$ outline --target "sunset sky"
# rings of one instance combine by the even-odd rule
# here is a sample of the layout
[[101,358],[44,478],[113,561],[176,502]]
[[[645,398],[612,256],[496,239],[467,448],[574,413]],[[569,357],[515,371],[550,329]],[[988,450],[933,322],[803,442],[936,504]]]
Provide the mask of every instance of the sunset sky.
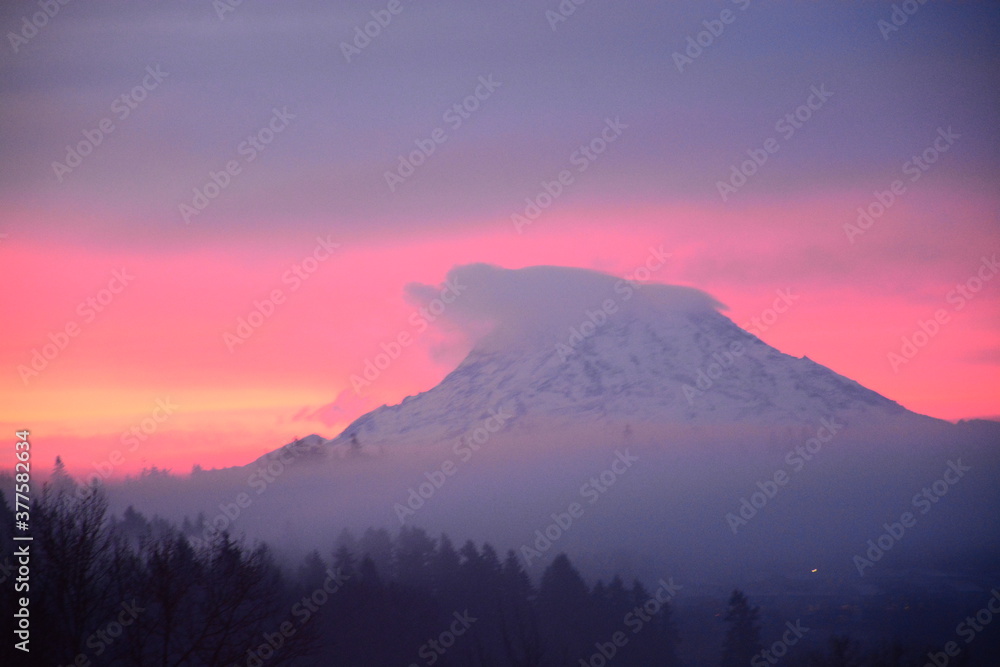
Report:
[[[47,469],[60,453],[72,472],[134,473],[152,464],[174,470],[240,464],[313,431],[331,437],[367,410],[430,388],[460,361],[476,333],[434,322],[424,330],[414,324],[420,299],[456,265],[481,262],[512,268],[543,264],[584,267],[630,277],[657,252],[671,255],[648,279],[702,288],[722,302],[737,325],[765,317],[755,333],[782,351],[816,360],[915,411],[950,420],[1000,415],[1000,134],[997,129],[1000,11],[996,3],[926,3],[894,19],[891,3],[587,2],[563,17],[557,1],[524,3],[390,2],[73,2],[47,18],[37,3],[18,0],[0,9],[4,43],[0,49],[0,276],[5,324],[0,355],[0,419],[12,443],[14,430],[32,430],[37,465]],[[358,394],[349,380],[403,332],[414,342]],[[766,311],[787,291],[799,298],[774,319]]]

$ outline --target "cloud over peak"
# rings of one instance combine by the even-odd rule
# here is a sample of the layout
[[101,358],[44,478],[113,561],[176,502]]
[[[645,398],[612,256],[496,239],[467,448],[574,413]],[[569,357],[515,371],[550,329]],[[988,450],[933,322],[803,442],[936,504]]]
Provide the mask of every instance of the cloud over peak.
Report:
[[509,269],[484,263],[455,266],[439,286],[413,282],[406,287],[406,299],[446,330],[457,331],[472,344],[504,347],[551,337],[587,317],[587,313],[603,309],[607,312],[647,311],[666,316],[717,311],[726,307],[704,291],[691,287],[628,279],[588,269],[557,266],[532,266],[519,269]]

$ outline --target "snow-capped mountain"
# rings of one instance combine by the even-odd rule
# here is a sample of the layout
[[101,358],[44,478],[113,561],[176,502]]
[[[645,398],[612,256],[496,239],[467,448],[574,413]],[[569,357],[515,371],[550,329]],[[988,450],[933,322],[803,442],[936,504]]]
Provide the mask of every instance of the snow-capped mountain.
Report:
[[330,443],[344,448],[457,437],[492,416],[506,428],[531,424],[639,423],[708,425],[751,423],[776,426],[815,423],[822,418],[836,417],[849,423],[872,420],[920,418],[896,403],[811,360],[786,355],[742,329],[718,311],[720,305],[703,292],[690,288],[656,284],[638,285],[595,272],[551,267],[535,267],[507,273],[520,274],[540,271],[570,276],[578,289],[550,295],[558,305],[540,311],[529,304],[520,316],[501,321],[438,386],[391,406],[383,406],[357,419]]
[[[758,572],[786,575],[823,571],[833,581],[862,583],[854,559],[906,512],[919,512],[924,493],[945,494],[957,466],[968,473],[903,540],[877,571],[937,562],[956,569],[970,553],[992,568],[1000,526],[983,508],[997,506],[1000,429],[996,423],[951,424],[915,413],[809,359],[787,356],[734,324],[708,294],[690,288],[653,284],[637,286],[597,272],[550,267],[509,270],[474,265],[457,269],[448,277],[460,295],[438,318],[464,332],[482,332],[462,361],[434,388],[359,417],[332,440],[312,436],[275,451],[241,469],[204,478],[223,499],[280,485],[246,515],[265,534],[288,541],[294,522],[308,535],[321,526],[417,525],[436,533],[489,539],[512,548],[537,544],[538,534],[576,503],[586,512],[544,557],[563,551],[586,555],[592,567],[655,574],[667,571],[714,586]],[[441,286],[410,288],[418,307],[429,307]]]

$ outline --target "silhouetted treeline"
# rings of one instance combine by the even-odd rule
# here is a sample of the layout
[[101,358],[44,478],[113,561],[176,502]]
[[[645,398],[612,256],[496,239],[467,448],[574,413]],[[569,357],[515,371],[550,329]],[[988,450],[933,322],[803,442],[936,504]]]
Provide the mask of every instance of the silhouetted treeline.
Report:
[[[419,528],[403,528],[396,535],[374,528],[357,537],[345,531],[328,554],[315,550],[293,566],[280,566],[265,544],[248,545],[223,533],[203,544],[198,520],[187,520],[179,527],[157,517],[151,519],[129,507],[122,516],[110,516],[106,499],[98,488],[80,488],[59,471],[32,504],[30,555],[30,654],[15,650],[9,634],[0,651],[0,665],[187,665],[259,667],[266,665],[447,665],[538,667],[623,665],[668,667],[681,664],[672,598],[676,592],[672,581],[627,584],[618,577],[589,586],[565,555],[557,555],[534,584],[513,550],[502,556],[490,545],[467,542],[457,548],[445,534],[434,539]],[[922,667],[921,654],[893,645],[865,653],[847,638],[833,637],[825,651],[783,648],[777,658],[761,640],[760,611],[736,590],[718,616],[727,629],[715,664],[826,667]],[[0,492],[0,535],[3,559],[9,557],[15,517],[5,496]],[[8,575],[0,592],[4,618],[10,619],[17,595]],[[963,665],[963,658],[952,658],[950,665]]]
[[[149,519],[130,507],[121,517],[110,517],[105,497],[98,488],[81,489],[58,475],[31,506],[31,651],[26,655],[3,643],[2,664],[75,665],[472,665],[575,665],[601,649],[613,653],[616,664],[677,664],[669,604],[656,602],[657,613],[624,626],[623,618],[655,597],[638,582],[628,585],[618,579],[589,588],[564,554],[554,559],[535,587],[512,550],[501,558],[491,546],[467,542],[457,549],[445,535],[433,540],[421,529],[403,528],[395,537],[383,530],[368,530],[357,541],[345,532],[331,554],[309,553],[292,572],[283,572],[265,545],[249,546],[222,533],[208,543],[199,543],[197,525],[187,520],[181,528],[159,518]],[[13,515],[5,497],[1,511],[5,544],[10,544]],[[13,608],[14,589],[8,585],[2,591],[5,609]]]

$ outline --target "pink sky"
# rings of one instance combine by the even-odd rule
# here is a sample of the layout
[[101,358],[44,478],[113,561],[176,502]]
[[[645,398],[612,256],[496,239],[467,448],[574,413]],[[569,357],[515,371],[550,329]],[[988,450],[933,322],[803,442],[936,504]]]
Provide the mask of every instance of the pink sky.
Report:
[[[731,308],[726,314],[742,326],[756,316],[774,322],[758,335],[789,355],[806,355],[918,412],[951,420],[998,414],[1000,281],[988,281],[968,300],[947,294],[979,273],[983,257],[994,257],[988,223],[996,202],[953,198],[951,212],[970,233],[941,240],[932,254],[919,230],[928,213],[920,194],[904,202],[851,245],[841,227],[859,195],[840,193],[780,205],[756,202],[726,211],[689,206],[551,211],[518,235],[508,219],[483,220],[474,232],[400,235],[393,241],[338,237],[335,227],[321,236],[299,233],[286,241],[184,251],[94,248],[5,239],[4,294],[17,325],[5,331],[1,420],[9,431],[28,427],[33,433],[39,465],[47,468],[59,453],[73,472],[86,473],[100,466],[120,476],[154,464],[184,473],[194,464],[211,467],[242,464],[296,437],[316,431],[330,438],[366,410],[430,388],[460,360],[470,343],[436,327],[418,333],[408,318],[414,309],[403,296],[408,282],[438,284],[453,265],[482,261],[510,268],[541,264],[585,267],[627,277],[658,247],[672,256],[650,279],[703,288]],[[358,396],[352,392],[349,377],[402,332],[413,333],[416,342]],[[942,308],[947,321],[910,361],[893,370],[887,357]],[[223,336],[277,289],[281,296],[270,316],[241,344],[227,343]],[[18,369],[69,325],[80,329],[42,371],[23,380]],[[783,289],[798,297],[776,320],[766,313]],[[322,247],[311,261],[321,238],[340,245],[330,255]],[[295,266],[315,269],[304,281],[296,277]],[[112,276],[122,269],[128,284],[121,288]],[[929,201],[950,196],[945,191],[924,193]],[[88,297],[109,302],[87,305]]]
[[[1000,415],[1000,283],[981,262],[998,252],[996,81],[998,16],[990,3],[932,3],[888,38],[877,27],[891,12],[885,3],[748,3],[728,31],[682,69],[673,56],[719,12],[711,3],[592,3],[555,28],[534,3],[415,3],[358,57],[346,60],[338,43],[372,18],[362,5],[308,1],[276,4],[244,3],[225,19],[199,3],[73,3],[18,49],[0,50],[0,211],[0,275],[4,315],[0,420],[9,431],[32,429],[39,468],[48,469],[58,453],[76,473],[108,466],[116,476],[155,465],[186,473],[192,466],[235,466],[312,431],[331,437],[365,410],[430,388],[461,360],[471,341],[431,326],[360,396],[348,382],[385,343],[411,331],[407,284],[438,284],[453,266],[486,261],[509,269],[549,263],[628,275],[661,245],[671,259],[650,279],[701,288],[725,304],[737,325],[767,314],[781,289],[798,296],[759,336],[782,351],[816,360],[913,410],[947,419]],[[562,174],[572,176],[541,217],[518,235],[509,218]],[[224,336],[276,289],[281,302],[244,343],[226,345]],[[897,181],[903,186],[884,215],[853,240],[843,230]],[[913,335],[923,344],[912,359],[893,368],[888,358]],[[982,270],[991,275],[971,299],[948,294]],[[24,8],[0,4],[0,25],[21,26]],[[718,184],[747,164],[748,178],[723,198]],[[181,213],[214,187],[210,204],[194,218]],[[22,378],[35,353],[53,356],[38,373]],[[421,163],[400,182],[386,178],[408,160]],[[294,266],[314,263],[315,272],[299,283]],[[341,244],[329,255],[316,239]]]

